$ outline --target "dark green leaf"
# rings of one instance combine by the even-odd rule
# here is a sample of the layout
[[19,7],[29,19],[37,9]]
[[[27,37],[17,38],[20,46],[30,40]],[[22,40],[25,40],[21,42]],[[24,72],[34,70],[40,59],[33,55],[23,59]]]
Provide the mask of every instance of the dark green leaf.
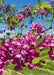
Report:
[[46,66],[47,62],[48,61],[42,60],[44,61],[40,61],[41,65]]
[[26,26],[23,24],[22,23],[21,28],[24,28]]
[[8,17],[7,20],[7,24],[10,25],[11,25],[10,17]]
[[27,26],[25,24],[25,28],[27,31]]
[[48,12],[46,12],[45,14],[46,18],[48,16]]
[[37,0],[38,5],[40,8],[41,4],[41,0]]
[[41,16],[41,17],[43,21],[43,16]]

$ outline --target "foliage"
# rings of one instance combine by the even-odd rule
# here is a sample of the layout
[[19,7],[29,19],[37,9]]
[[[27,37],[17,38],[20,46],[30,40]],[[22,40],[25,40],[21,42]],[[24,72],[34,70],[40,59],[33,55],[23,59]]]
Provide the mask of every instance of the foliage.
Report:
[[[0,1],[0,12],[3,12],[1,13],[0,14],[0,23],[4,24],[2,25],[7,24],[7,26],[8,28],[6,29],[15,30],[15,28],[20,28],[21,30],[21,34],[19,31],[18,35],[17,33],[15,38],[15,36],[10,39],[10,33],[6,33],[7,36],[6,39],[2,39],[2,41],[0,41],[0,75],[1,75],[3,70],[5,66],[6,64],[6,66],[9,65],[10,60],[12,64],[15,64],[14,69],[14,70],[19,71],[17,70],[22,70],[24,66],[25,68],[27,63],[29,65],[27,65],[29,69],[33,69],[35,66],[42,67],[42,65],[44,65],[47,63],[43,63],[43,58],[44,60],[47,56],[48,54],[49,56],[53,61],[54,59],[54,43],[53,32],[52,35],[45,35],[44,36],[43,38],[42,33],[45,32],[45,34],[47,33],[44,31],[50,30],[48,29],[52,29],[53,31],[53,27],[52,23],[53,25],[54,13],[54,7],[48,2],[43,1],[43,3],[41,3],[41,0],[37,0],[37,4],[39,5],[33,5],[29,4],[28,6],[26,5],[22,5],[22,10],[16,10],[15,5],[6,5],[5,6],[4,1]],[[33,17],[36,16],[36,18],[44,20],[44,17],[48,17],[48,14],[50,14],[50,17],[53,19],[48,19],[42,22],[46,23],[50,23],[51,22],[50,28],[47,29],[46,27],[44,28],[47,30],[43,30],[44,25],[43,27],[42,23],[35,23],[33,22],[35,18]],[[24,24],[25,19],[28,18],[29,16],[29,23],[33,23],[32,24],[27,34],[24,34],[22,33],[24,28],[28,29],[27,28],[27,25]],[[0,33],[4,33],[3,32],[5,33],[6,30],[4,29],[5,30],[0,30]],[[20,26],[19,23],[21,23],[22,20],[23,23]],[[54,5],[54,2],[52,2],[53,3]]]

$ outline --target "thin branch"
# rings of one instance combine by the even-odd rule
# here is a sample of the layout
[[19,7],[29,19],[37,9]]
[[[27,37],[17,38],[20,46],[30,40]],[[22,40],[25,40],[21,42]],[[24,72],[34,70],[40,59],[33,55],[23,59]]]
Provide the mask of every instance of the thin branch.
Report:
[[49,27],[49,28],[43,31],[42,33],[46,32],[48,30],[53,28],[51,27]]

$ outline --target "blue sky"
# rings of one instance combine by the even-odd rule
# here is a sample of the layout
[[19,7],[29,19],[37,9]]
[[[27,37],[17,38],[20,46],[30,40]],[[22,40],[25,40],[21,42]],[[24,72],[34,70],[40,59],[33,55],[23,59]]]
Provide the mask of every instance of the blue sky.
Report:
[[[17,2],[18,4],[17,6],[16,4],[16,9],[19,9],[17,10],[21,9],[21,5],[24,4],[29,5],[27,4],[32,4],[37,5],[37,0],[4,0],[5,4],[7,5],[8,4],[12,4],[13,2]],[[29,18],[27,18],[25,22],[25,23],[28,27],[28,30],[30,28],[31,24],[29,24]],[[37,19],[39,20],[36,19],[32,22],[38,22],[36,23],[40,22],[44,22],[40,19],[41,20]],[[1,23],[0,25],[0,29],[4,28],[4,27]],[[23,33],[27,33],[26,29],[25,31],[24,29]],[[44,1],[50,1],[48,0],[41,0],[41,2]],[[14,30],[16,31],[11,31],[13,32],[18,31],[18,29]],[[0,36],[3,36],[3,34],[0,34]],[[48,20],[50,18],[48,15]],[[46,20],[45,16],[44,19],[45,20]],[[46,25],[45,22],[44,25]],[[50,25],[46,26],[49,27],[49,26]],[[7,32],[9,32],[8,30]],[[20,31],[20,30],[19,29],[19,31]],[[50,31],[51,33],[51,30]]]

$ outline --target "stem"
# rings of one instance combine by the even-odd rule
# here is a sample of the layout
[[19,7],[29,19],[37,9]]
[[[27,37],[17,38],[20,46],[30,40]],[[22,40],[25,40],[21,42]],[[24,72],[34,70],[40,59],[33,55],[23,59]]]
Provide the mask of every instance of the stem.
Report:
[[43,33],[48,30],[53,28],[52,27],[51,25],[50,27],[42,32]]

